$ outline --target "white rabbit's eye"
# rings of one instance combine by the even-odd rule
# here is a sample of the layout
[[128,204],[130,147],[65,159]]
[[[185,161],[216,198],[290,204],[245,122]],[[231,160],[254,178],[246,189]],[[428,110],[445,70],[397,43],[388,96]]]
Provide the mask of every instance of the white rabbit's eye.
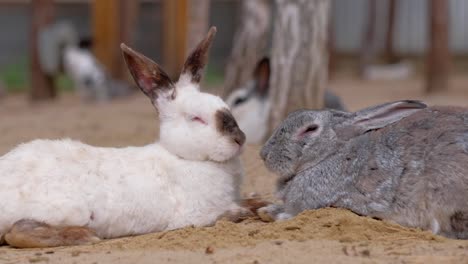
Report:
[[193,122],[198,122],[205,125],[208,123],[206,122],[201,118],[197,116],[194,116],[189,119]]
[[299,137],[302,137],[315,132],[318,130],[319,126],[315,124],[312,124],[308,126],[299,133]]

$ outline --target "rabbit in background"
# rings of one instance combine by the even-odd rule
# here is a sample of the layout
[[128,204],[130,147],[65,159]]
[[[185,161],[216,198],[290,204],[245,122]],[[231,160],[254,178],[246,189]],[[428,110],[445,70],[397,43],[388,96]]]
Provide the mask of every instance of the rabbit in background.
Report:
[[261,150],[261,156],[268,168],[279,175],[278,186],[278,194],[284,203],[264,207],[257,210],[263,220],[270,221],[290,218],[307,209],[315,209],[329,206],[347,208],[358,214],[382,219],[398,223],[405,226],[422,228],[448,237],[468,239],[468,109],[456,107],[427,107],[423,102],[407,100],[388,103],[371,107],[354,113],[330,110],[316,111],[302,110],[291,113],[276,130]]
[[65,47],[63,53],[63,61],[65,73],[70,77],[78,94],[83,100],[88,102],[92,101],[103,102],[116,98],[128,96],[132,93],[133,89],[130,85],[123,81],[111,78],[102,65],[97,60],[93,54],[88,50],[83,48],[70,45]]
[[[270,86],[269,81],[271,73],[270,60],[266,56],[257,63],[252,78],[242,87],[235,90],[226,97],[226,102],[230,107],[232,112],[238,123],[240,128],[246,133],[247,143],[258,144],[263,144],[268,132],[268,122],[271,106],[271,99],[267,98]],[[341,110],[346,110],[340,98],[329,90],[325,91],[325,108]]]
[[126,63],[138,86],[149,98],[159,113],[160,125],[160,138],[158,142],[141,147],[111,148],[95,147],[71,140],[37,140],[20,145],[0,158],[0,207],[2,211],[0,218],[0,243],[5,242],[14,247],[42,247],[72,245],[91,243],[104,239],[175,229],[191,225],[198,226],[212,225],[219,217],[235,221],[251,212],[239,206],[239,190],[243,172],[239,156],[245,137],[225,104],[219,97],[198,91],[203,69],[207,61],[207,54],[216,31],[214,26],[187,59],[178,82],[174,83],[156,63],[126,46],[121,46]]
[[82,99],[87,102],[105,102],[116,98],[128,96],[133,93],[135,89],[124,81],[115,79],[110,76],[103,65],[100,63],[90,50],[92,46],[92,39],[86,38],[79,38],[76,28],[68,21],[60,21],[42,28],[39,34],[38,52],[41,69],[48,75],[56,77],[61,73],[65,73],[72,81],[74,88]]

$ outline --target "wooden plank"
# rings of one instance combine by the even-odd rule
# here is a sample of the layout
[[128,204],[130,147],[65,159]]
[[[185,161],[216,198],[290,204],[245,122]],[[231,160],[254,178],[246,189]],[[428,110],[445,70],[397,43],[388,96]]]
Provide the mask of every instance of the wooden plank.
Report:
[[187,43],[188,13],[187,14],[188,6],[187,0],[164,0],[163,5],[163,17],[164,21],[163,26],[163,54],[164,68],[171,78],[177,78],[185,60],[186,48]]
[[[120,29],[119,44],[123,42],[131,47],[135,47],[135,34],[138,24],[139,11],[140,5],[139,1],[120,0]],[[120,79],[132,80],[124,61],[122,56],[119,54],[118,62],[120,66],[118,75],[116,77]]]
[[387,20],[386,36],[385,49],[385,59],[386,63],[394,63],[398,62],[398,59],[395,52],[394,47],[394,39],[395,23],[397,15],[396,10],[398,9],[397,4],[397,0],[389,0],[389,8]]
[[210,26],[210,8],[211,0],[189,0],[188,3],[188,22],[187,37],[186,54],[187,56],[206,35]]
[[449,47],[449,38],[448,34],[449,28],[449,3],[445,0],[431,0],[429,8],[429,20],[430,28],[429,26],[430,41],[427,58],[426,87],[426,92],[431,92],[444,91],[448,89],[449,83],[450,54]]
[[123,42],[130,46],[134,46],[134,34],[137,25],[139,9],[139,1],[117,0],[94,0],[92,6],[93,30],[94,48],[94,53],[98,59],[106,68],[112,77],[118,79],[127,79],[128,75],[127,69],[123,60],[119,45]]
[[41,29],[53,22],[54,14],[55,13],[53,0],[34,0],[31,6],[32,19],[31,20],[30,43],[30,50],[31,54],[30,56],[31,78],[30,83],[31,87],[30,92],[30,98],[34,101],[46,100],[56,97],[56,90],[54,86],[53,77],[48,75],[42,71],[39,62],[38,39]]
[[121,56],[119,47],[120,43],[120,33],[119,29],[120,25],[119,23],[120,13],[119,1],[113,0],[94,0],[91,6],[92,10],[93,42],[93,51],[98,60],[103,64],[111,75],[111,76],[116,77],[120,75],[121,71],[120,63],[121,61],[120,56]]

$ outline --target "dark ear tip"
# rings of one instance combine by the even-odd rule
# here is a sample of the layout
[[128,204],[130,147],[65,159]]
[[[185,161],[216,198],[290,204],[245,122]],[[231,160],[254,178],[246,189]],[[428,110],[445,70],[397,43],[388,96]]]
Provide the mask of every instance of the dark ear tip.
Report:
[[124,54],[134,53],[134,51],[124,43],[121,43],[120,46],[121,49]]
[[143,55],[129,47],[126,44],[122,43],[121,42],[120,47],[124,58],[128,63],[128,60],[137,60],[146,63],[155,63],[148,58],[147,58]]
[[212,26],[209,31],[208,34],[208,35],[213,36],[217,33],[217,29],[216,26]]
[[259,60],[254,71],[254,75],[257,76],[258,74],[265,73],[268,75],[270,74],[270,59],[266,56]]
[[270,64],[270,60],[269,57],[265,56],[264,58],[263,56],[259,62],[259,64],[268,64],[268,65]]

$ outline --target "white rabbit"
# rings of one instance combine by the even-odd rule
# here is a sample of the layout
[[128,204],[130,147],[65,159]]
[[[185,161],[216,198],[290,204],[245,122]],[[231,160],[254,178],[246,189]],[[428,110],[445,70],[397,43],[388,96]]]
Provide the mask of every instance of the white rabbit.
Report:
[[212,27],[205,38],[188,57],[178,83],[173,83],[157,64],[122,44],[121,47],[128,67],[139,87],[149,97],[159,113],[160,123],[160,142],[141,147],[111,148],[95,147],[71,140],[36,140],[19,146],[0,158],[0,238],[15,247],[42,247],[80,244],[93,242],[103,239],[175,229],[191,225],[198,226],[212,225],[221,216],[241,216],[248,211],[238,205],[240,184],[243,171],[239,156],[245,137],[244,133],[239,129],[226,104],[218,97],[199,91],[199,84],[216,28]]
[[[235,90],[226,97],[226,102],[230,107],[233,115],[237,121],[241,130],[245,132],[246,136],[246,142],[254,144],[260,144],[264,143],[268,132],[268,122],[271,106],[271,100],[268,96],[270,74],[271,72],[269,58],[263,57],[257,64],[253,74],[253,78],[246,83],[243,87]],[[325,95],[325,108],[341,110],[346,110],[339,97],[327,89]]]

